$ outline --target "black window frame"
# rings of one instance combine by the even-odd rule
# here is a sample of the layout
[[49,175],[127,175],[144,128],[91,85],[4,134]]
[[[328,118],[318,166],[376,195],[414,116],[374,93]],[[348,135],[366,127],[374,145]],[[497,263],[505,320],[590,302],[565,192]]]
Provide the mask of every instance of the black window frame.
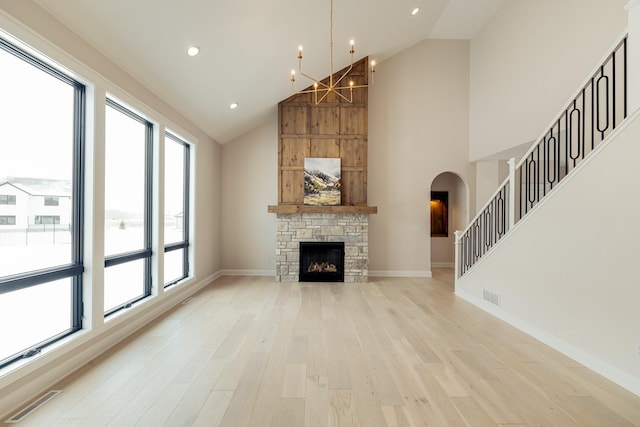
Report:
[[0,49],[18,58],[65,83],[71,86],[74,91],[73,120],[73,146],[71,226],[71,263],[39,270],[25,272],[0,278],[0,294],[7,293],[63,279],[71,279],[71,299],[70,328],[54,336],[50,337],[0,361],[0,369],[17,361],[40,353],[42,349],[82,329],[83,309],[82,291],[84,266],[83,252],[84,236],[84,166],[86,111],[86,89],[85,85],[49,64],[0,37]]
[[139,296],[124,302],[104,312],[104,317],[106,318],[124,309],[129,308],[134,304],[150,296],[152,292],[152,258],[153,254],[152,247],[152,232],[153,228],[152,217],[153,171],[153,123],[111,98],[106,97],[106,105],[114,109],[139,122],[145,126],[145,173],[144,236],[143,249],[107,256],[105,258],[104,267],[106,268],[138,260],[144,260],[144,273],[143,294]]
[[169,244],[165,244],[164,249],[164,253],[182,249],[183,251],[183,269],[181,278],[176,278],[164,283],[164,288],[174,285],[188,277],[190,268],[189,264],[190,232],[189,234],[190,224],[190,168],[191,160],[190,153],[191,147],[189,143],[171,132],[166,130],[165,135],[165,139],[170,139],[174,142],[181,144],[184,148],[184,164],[183,171],[184,175],[183,184],[183,240],[180,242],[173,242]]

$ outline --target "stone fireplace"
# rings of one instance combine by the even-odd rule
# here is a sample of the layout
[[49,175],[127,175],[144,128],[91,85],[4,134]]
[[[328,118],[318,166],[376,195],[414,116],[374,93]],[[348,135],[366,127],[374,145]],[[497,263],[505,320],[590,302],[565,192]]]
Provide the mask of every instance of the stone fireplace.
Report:
[[[347,74],[356,86],[365,86],[354,92],[352,102],[347,102],[331,92],[322,102],[316,102],[312,93],[298,93],[278,103],[278,204],[268,206],[268,212],[277,214],[276,249],[276,280],[286,282],[300,281],[300,242],[344,242],[344,282],[366,282],[368,278],[368,237],[369,215],[377,213],[377,207],[367,205],[368,143],[368,58],[362,59],[333,75],[334,80]],[[305,159],[340,159],[340,205],[335,205],[329,202],[305,201],[306,182]]]
[[334,213],[277,213],[276,247],[276,280],[286,282],[299,282],[300,268],[300,242],[344,242],[344,282],[366,282],[368,278],[368,214]]

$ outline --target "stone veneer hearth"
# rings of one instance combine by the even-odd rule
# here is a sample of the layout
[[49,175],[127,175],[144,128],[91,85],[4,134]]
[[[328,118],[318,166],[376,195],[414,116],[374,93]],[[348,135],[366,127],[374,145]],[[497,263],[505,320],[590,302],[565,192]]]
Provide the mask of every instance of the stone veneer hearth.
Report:
[[344,282],[367,282],[368,278],[368,214],[334,213],[298,213],[292,214],[278,213],[277,218],[276,245],[276,281],[287,282],[297,282],[299,277],[299,245],[300,241],[317,242],[345,242],[345,263]]

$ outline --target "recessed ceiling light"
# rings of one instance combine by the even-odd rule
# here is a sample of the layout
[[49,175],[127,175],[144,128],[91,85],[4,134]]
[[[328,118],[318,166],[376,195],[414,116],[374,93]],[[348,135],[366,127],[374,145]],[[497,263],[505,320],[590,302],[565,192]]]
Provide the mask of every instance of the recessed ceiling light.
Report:
[[413,16],[417,15],[420,11],[420,9],[421,8],[417,7],[415,8],[411,11],[411,15]]
[[192,45],[187,48],[187,54],[192,57],[197,55],[200,53],[200,49],[198,46]]
[[234,103],[236,102],[232,103],[231,103],[229,107],[231,110],[232,108],[232,110],[237,108],[238,107],[238,103]]

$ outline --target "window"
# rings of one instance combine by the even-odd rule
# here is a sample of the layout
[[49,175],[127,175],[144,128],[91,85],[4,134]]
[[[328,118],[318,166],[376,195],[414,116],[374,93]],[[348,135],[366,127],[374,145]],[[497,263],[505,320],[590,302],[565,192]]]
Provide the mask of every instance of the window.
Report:
[[59,206],[59,198],[56,196],[45,196],[44,201],[44,205],[47,206]]
[[47,224],[60,224],[60,216],[40,216],[38,215],[34,217],[34,224],[38,225]]
[[[68,189],[70,203],[60,208],[60,216],[39,217],[41,221],[60,222],[61,216],[68,220],[68,226],[62,230],[48,229],[31,230],[26,218],[35,218],[35,204],[25,204],[24,219],[22,215],[2,215],[0,224],[18,226],[3,230],[0,240],[0,315],[0,367],[22,358],[39,353],[42,348],[80,329],[82,316],[82,225],[83,203],[81,190],[85,89],[83,85],[55,68],[0,38],[0,115],[2,122],[0,130],[0,170],[9,184],[29,194],[35,194],[34,189],[55,194],[61,186]],[[16,195],[0,195],[0,205],[16,205]]]
[[164,198],[165,202],[164,221],[165,252],[164,263],[164,277],[165,287],[176,283],[189,276],[189,201],[190,145],[186,142],[171,133],[167,132],[165,140],[165,187]]
[[16,196],[14,195],[0,195],[0,205],[15,205],[16,203]]
[[15,216],[5,215],[1,215],[0,218],[0,225],[14,225],[16,224],[16,220]]
[[152,124],[134,112],[108,98],[106,112],[105,137],[105,248],[104,312],[107,316],[144,298],[151,294],[151,204],[152,182],[152,146],[153,128]]

